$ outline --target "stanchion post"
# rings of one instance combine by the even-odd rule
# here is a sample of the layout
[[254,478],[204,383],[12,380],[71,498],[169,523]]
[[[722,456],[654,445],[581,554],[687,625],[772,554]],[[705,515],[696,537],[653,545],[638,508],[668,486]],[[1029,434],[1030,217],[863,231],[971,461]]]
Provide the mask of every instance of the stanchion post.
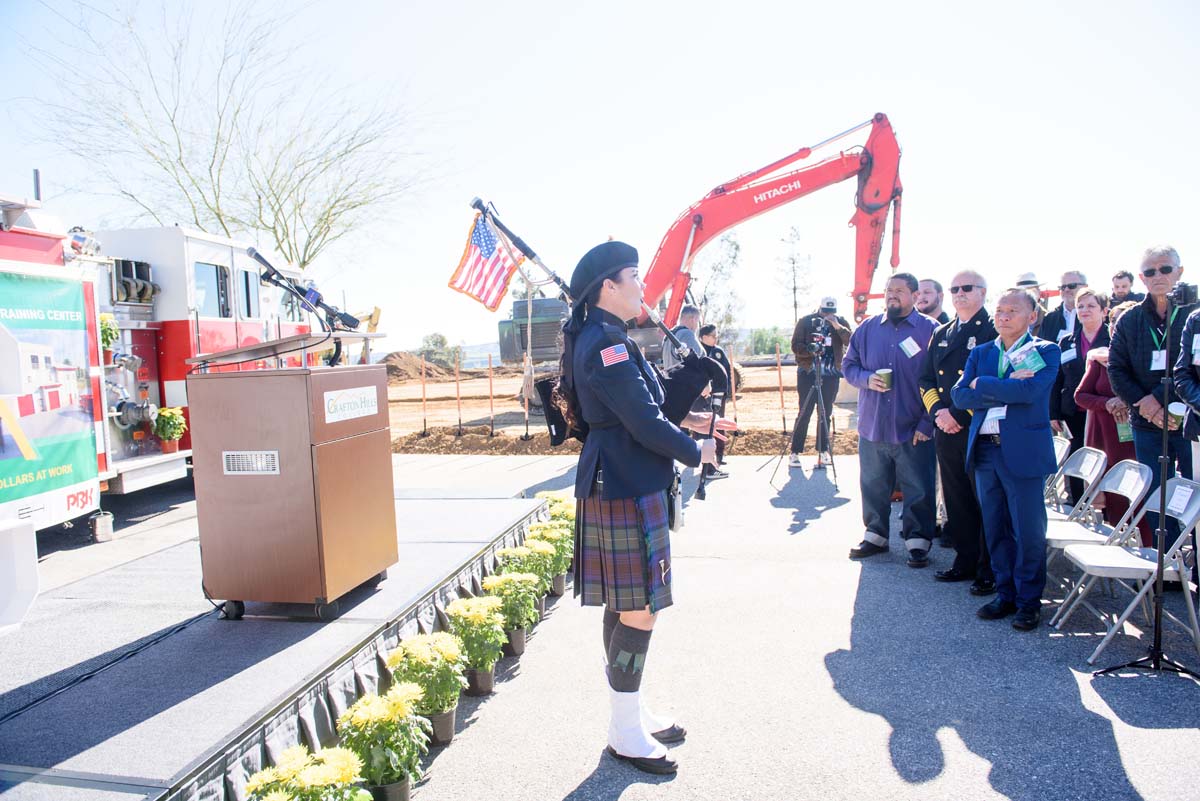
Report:
[[421,435],[423,437],[428,436],[427,421],[426,386],[426,360],[422,355],[420,372],[421,380],[422,410],[423,424]]
[[[737,372],[732,361],[730,367],[729,386],[730,384],[730,396],[732,403],[732,411],[735,424],[738,422],[737,403]],[[732,435],[738,436],[740,432],[736,427]]]
[[463,433],[461,403],[460,374],[460,369],[461,353],[456,351],[455,358],[455,374],[456,400],[458,416],[458,427],[457,436],[461,437]]
[[489,437],[494,437],[495,433],[494,416],[493,362],[492,356],[489,352],[488,359],[489,402],[490,426]]
[[522,393],[524,400],[525,434],[521,437],[521,441],[528,441],[532,438],[529,432],[529,396],[533,389],[532,362],[528,348],[525,355],[522,388]]

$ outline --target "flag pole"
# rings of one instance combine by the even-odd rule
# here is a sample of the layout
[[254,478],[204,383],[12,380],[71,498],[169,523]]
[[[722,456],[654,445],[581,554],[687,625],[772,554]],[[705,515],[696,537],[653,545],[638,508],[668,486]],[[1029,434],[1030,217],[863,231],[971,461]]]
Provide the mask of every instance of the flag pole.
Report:
[[[523,441],[529,441],[532,437],[529,430],[530,417],[529,412],[529,396],[533,387],[532,336],[532,293],[534,285],[528,275],[521,269],[509,243],[508,238],[496,231],[491,215],[485,209],[483,213],[485,221],[505,250],[509,258],[520,273],[526,288],[526,344],[523,365],[523,380],[521,393],[524,400],[524,411],[525,433],[519,438]],[[535,257],[537,263],[545,269],[544,265],[540,265],[540,260]],[[557,281],[557,275],[549,274]]]
[[489,436],[495,437],[494,409],[493,371],[493,365],[492,354],[488,353],[488,360],[489,401],[490,425],[490,432]]

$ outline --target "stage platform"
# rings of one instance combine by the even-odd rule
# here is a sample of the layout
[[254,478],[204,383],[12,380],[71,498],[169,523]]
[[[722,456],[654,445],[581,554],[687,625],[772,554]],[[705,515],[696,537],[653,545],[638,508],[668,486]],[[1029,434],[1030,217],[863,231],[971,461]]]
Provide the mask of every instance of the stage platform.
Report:
[[21,630],[0,640],[0,796],[6,801],[33,799],[240,799],[245,778],[289,745],[332,741],[332,721],[361,693],[376,687],[384,655],[405,635],[442,628],[444,605],[460,594],[479,592],[479,581],[494,565],[494,551],[523,539],[525,525],[544,514],[545,502],[519,497],[539,489],[568,486],[571,458],[503,460],[486,457],[398,457],[394,458],[400,560],[374,590],[362,586],[341,599],[341,617],[326,624],[311,618],[311,607],[248,603],[244,621],[224,621],[201,594],[199,551],[194,537],[42,593]]

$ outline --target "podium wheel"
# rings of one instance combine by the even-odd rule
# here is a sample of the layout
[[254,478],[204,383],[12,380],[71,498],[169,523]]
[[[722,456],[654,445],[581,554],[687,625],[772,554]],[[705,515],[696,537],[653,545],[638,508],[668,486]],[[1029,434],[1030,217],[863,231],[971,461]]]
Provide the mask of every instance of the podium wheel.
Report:
[[322,621],[330,621],[336,618],[339,613],[339,606],[337,600],[326,603],[319,603],[315,604],[315,609],[316,617]]
[[243,618],[245,609],[244,602],[236,600],[228,600],[223,605],[224,612],[226,620],[240,620]]

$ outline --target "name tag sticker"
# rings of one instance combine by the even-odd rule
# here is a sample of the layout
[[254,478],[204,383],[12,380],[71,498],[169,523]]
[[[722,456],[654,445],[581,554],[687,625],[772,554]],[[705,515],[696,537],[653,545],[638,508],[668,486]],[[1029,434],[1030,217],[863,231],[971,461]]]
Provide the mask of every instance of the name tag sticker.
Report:
[[1003,406],[990,408],[987,413],[985,419],[985,423],[989,421],[998,421],[1006,418],[1007,405]]
[[910,359],[921,352],[921,348],[911,336],[900,342],[899,346]]
[[1164,348],[1163,350],[1156,350],[1152,352],[1150,370],[1155,371],[1166,371],[1166,352]]
[[1119,494],[1129,497],[1134,495],[1137,484],[1139,480],[1139,474],[1134,471],[1127,471],[1123,476],[1117,489]]
[[1200,352],[1200,333],[1196,334],[1195,333],[1193,337],[1192,350],[1194,354]]
[[1167,505],[1167,511],[1177,515],[1181,515],[1188,503],[1193,493],[1192,488],[1181,486],[1175,489]]
[[1074,360],[1077,356],[1077,351],[1075,348],[1071,348],[1062,352],[1060,363],[1065,364]]

